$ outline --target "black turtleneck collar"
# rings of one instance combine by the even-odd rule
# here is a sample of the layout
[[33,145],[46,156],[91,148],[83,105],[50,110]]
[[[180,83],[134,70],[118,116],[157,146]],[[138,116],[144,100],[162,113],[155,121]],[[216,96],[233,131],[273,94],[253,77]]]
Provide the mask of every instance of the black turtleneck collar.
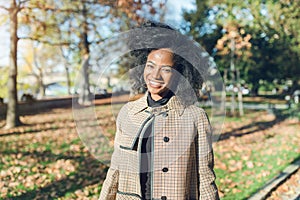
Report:
[[147,102],[149,107],[158,107],[166,104],[173,95],[174,95],[172,91],[169,91],[166,96],[156,101],[152,99],[151,94],[150,96],[150,92],[147,97]]

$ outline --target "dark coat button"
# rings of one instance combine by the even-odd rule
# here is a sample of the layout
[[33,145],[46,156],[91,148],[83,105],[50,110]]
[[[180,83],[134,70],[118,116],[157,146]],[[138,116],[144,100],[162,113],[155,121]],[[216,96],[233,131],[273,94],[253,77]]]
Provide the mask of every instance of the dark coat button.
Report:
[[168,167],[167,169],[166,167],[161,170],[164,172],[168,172]]
[[163,200],[167,200],[167,197],[166,196],[162,196],[161,199]]
[[169,142],[170,138],[169,140],[169,137],[164,137],[163,141],[164,139],[164,142]]

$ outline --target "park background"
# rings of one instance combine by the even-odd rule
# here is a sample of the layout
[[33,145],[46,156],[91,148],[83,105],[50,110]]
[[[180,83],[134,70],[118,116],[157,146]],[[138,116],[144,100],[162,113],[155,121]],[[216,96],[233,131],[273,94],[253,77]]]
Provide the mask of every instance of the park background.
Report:
[[[116,1],[100,0],[0,0],[0,33],[1,37],[0,74],[0,199],[97,199],[108,167],[95,159],[80,139],[77,133],[72,110],[72,97],[78,98],[78,102],[83,106],[94,106],[97,116],[97,125],[101,126],[104,135],[113,140],[115,128],[115,120],[112,110],[110,98],[112,92],[121,94],[125,90],[119,80],[129,69],[127,60],[118,63],[98,81],[99,71],[103,70],[100,59],[105,56],[99,46],[109,38],[149,19],[164,22],[174,27],[202,46],[210,55],[223,78],[226,90],[226,116],[219,139],[214,142],[215,160],[215,168],[220,196],[224,199],[246,199],[253,195],[270,180],[280,174],[284,168],[299,159],[300,147],[299,99],[300,91],[299,81],[300,37],[300,2],[291,0],[266,1],[252,0],[247,1],[219,0],[186,1],[162,0],[120,0]],[[279,186],[266,198],[273,199],[281,199],[283,195],[296,195],[295,184],[286,186]],[[211,88],[205,87],[201,92],[206,111],[210,114],[209,93]],[[75,82],[79,75],[81,82]]]

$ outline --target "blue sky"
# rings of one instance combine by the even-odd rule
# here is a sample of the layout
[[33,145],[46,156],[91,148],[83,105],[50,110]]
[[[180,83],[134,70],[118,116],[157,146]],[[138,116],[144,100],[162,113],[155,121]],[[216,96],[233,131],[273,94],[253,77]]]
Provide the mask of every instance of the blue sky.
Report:
[[168,0],[167,3],[167,23],[171,23],[169,24],[175,27],[178,27],[178,21],[179,23],[182,19],[181,15],[182,13],[182,9],[190,10],[194,8],[195,0]]

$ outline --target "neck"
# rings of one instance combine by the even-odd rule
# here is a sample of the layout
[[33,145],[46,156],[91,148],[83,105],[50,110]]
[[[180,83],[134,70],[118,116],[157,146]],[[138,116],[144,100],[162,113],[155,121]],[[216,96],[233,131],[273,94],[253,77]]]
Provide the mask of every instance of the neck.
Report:
[[155,101],[157,101],[163,98],[164,97],[156,94],[152,94],[150,93],[151,98]]
[[168,96],[171,92],[172,91],[168,90],[166,91],[161,94],[152,94],[150,93],[151,98],[155,101],[157,101],[163,98]]

